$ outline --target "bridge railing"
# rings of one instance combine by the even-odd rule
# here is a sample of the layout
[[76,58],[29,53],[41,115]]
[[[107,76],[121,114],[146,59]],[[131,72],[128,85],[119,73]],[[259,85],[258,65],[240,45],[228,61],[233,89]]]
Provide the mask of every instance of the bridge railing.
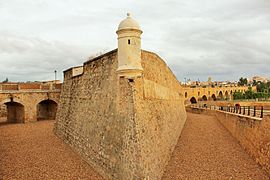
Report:
[[226,106],[221,106],[223,107],[219,107],[219,110],[225,111],[237,114],[240,114],[248,116],[263,118],[264,117],[267,115],[270,115],[270,109],[269,107],[259,106]]
[[215,105],[208,106],[204,104],[205,105],[201,105],[195,104],[197,105],[191,105],[191,107],[196,108],[203,108],[213,110],[219,110],[228,112],[236,114],[239,114],[247,116],[254,117],[262,118],[268,115],[270,115],[270,107],[262,106],[213,106]]
[[19,91],[19,92],[40,91],[57,91],[61,91],[61,85],[63,84],[51,84],[33,83],[2,83],[4,84],[0,84],[0,92],[4,93],[9,92],[15,92]]

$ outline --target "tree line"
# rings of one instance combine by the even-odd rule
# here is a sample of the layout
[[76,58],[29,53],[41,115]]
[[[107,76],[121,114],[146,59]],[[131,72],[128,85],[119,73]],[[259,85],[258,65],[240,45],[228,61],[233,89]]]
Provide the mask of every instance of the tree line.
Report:
[[[241,77],[238,82],[238,85],[241,86],[250,86],[248,90],[245,92],[235,92],[233,93],[233,97],[235,100],[240,99],[257,99],[270,98],[270,82],[253,81],[252,83],[248,83],[248,82],[247,78],[245,78]],[[257,92],[254,92],[251,87],[252,86],[256,86],[256,88]]]

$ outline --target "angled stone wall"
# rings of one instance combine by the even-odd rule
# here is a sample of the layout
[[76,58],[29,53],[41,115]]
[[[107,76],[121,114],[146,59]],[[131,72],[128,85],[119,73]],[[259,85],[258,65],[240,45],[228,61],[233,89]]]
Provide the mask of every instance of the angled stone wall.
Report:
[[149,179],[161,179],[164,170],[169,160],[180,135],[186,119],[186,114],[179,82],[169,68],[161,58],[154,53],[143,51],[142,54],[142,63],[144,70],[144,75],[142,79],[138,79],[135,82],[135,106],[136,118],[138,126],[137,127],[139,135],[141,153],[144,178]]
[[73,76],[72,68],[66,71],[55,126],[55,133],[68,144],[77,152],[106,179],[115,179],[119,180],[132,179],[161,179],[165,167],[177,142],[186,119],[186,114],[182,95],[181,95],[179,83],[165,63],[156,55],[153,53],[142,51],[142,65],[144,69],[143,76],[135,79],[120,78],[116,72],[117,66],[117,49],[106,54],[84,63],[83,72],[77,76]]

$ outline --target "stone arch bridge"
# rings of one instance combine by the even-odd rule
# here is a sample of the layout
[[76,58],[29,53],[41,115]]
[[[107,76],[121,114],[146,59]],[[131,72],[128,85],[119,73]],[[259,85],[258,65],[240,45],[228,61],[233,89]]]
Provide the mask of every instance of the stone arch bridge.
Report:
[[[233,98],[233,93],[236,92],[243,92],[243,93],[248,90],[249,86],[213,86],[215,87],[209,86],[204,86],[206,87],[200,86],[192,87],[188,86],[184,86],[182,90],[186,105],[187,104],[192,103],[196,103],[200,101],[207,101],[226,100],[232,100]],[[253,92],[254,91],[256,91],[256,87],[252,87]]]
[[0,108],[1,106],[0,116],[5,116],[8,123],[9,122],[13,122],[20,123],[31,122],[44,119],[55,119],[56,112],[60,97],[61,88],[61,84],[52,84],[50,85],[46,84],[44,85],[40,83],[21,83],[17,84],[0,84]]

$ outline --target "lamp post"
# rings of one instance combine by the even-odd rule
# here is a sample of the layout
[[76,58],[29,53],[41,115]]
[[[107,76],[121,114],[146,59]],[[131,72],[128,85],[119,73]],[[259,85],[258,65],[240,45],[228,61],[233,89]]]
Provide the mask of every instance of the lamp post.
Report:
[[55,75],[55,79],[54,84],[54,89],[56,89],[56,84],[57,74],[57,70],[54,71]]

